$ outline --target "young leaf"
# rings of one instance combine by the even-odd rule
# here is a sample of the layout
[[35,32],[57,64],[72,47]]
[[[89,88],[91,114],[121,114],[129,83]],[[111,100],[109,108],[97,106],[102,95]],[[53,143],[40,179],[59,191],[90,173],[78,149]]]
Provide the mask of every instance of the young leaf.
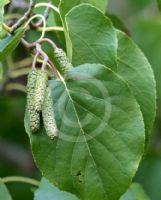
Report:
[[12,200],[12,199],[6,186],[4,186],[6,185],[2,183],[1,178],[0,180],[0,199],[3,200]]
[[[156,104],[156,89],[154,77],[151,67],[144,55],[141,51],[126,35],[121,32],[117,31],[118,40],[118,44],[116,44],[117,38],[116,40],[115,32],[109,20],[101,13],[96,9],[88,5],[82,5],[75,8],[67,14],[66,19],[69,32],[70,39],[72,43],[73,49],[73,65],[78,65],[86,62],[89,63],[99,63],[103,64],[112,69],[117,71],[128,83],[136,98],[141,108],[143,115],[145,124],[147,139],[148,139],[150,131],[151,131],[155,116]],[[117,57],[118,66],[114,65],[114,62]]]
[[0,61],[3,61],[17,46],[20,43],[22,36],[23,38],[24,30],[23,28],[20,28],[16,33],[15,35],[10,35],[5,38],[1,40],[0,41]]
[[72,194],[62,191],[61,191],[47,180],[48,179],[43,178],[40,183],[40,187],[36,190],[34,196],[34,200],[80,200],[77,197]]
[[58,131],[58,138],[52,141],[47,137],[43,128],[38,135],[33,135],[30,130],[27,112],[25,118],[25,127],[31,141],[33,154],[37,164],[44,176],[61,189],[76,194],[80,199],[97,200],[117,200],[128,188],[137,169],[144,150],[144,125],[142,115],[139,107],[125,82],[109,69],[103,65],[97,64],[87,64],[71,69],[67,75],[67,81],[65,82],[54,80],[50,81],[50,86],[52,90],[53,103]]
[[150,200],[149,198],[145,193],[141,185],[136,183],[133,183],[130,187],[128,191],[122,196],[120,200]]
[[107,66],[113,69],[116,69],[117,44],[117,36],[114,28],[110,20],[106,17],[98,10],[92,6],[87,4],[83,4],[76,7],[69,12],[66,17],[70,38],[72,42],[73,49],[72,64],[75,66],[85,63],[99,63]]

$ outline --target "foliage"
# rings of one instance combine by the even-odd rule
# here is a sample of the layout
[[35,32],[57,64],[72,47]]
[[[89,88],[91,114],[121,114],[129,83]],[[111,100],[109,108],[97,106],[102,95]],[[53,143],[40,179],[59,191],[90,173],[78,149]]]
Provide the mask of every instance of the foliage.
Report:
[[[20,182],[27,183],[37,188],[31,188],[35,200],[47,199],[66,200],[64,199],[79,200],[149,200],[149,196],[152,200],[161,199],[161,194],[150,187],[145,178],[147,174],[153,173],[149,180],[159,185],[157,177],[160,167],[160,163],[154,161],[156,168],[151,167],[151,161],[143,159],[148,150],[157,152],[157,147],[155,148],[156,139],[152,132],[160,133],[156,123],[161,121],[159,114],[157,115],[155,125],[153,129],[156,112],[156,93],[158,93],[158,101],[160,97],[160,45],[159,41],[160,35],[160,24],[158,19],[146,22],[136,18],[135,28],[129,27],[127,19],[110,12],[113,8],[111,3],[106,0],[54,0],[48,3],[42,0],[32,1],[27,5],[28,10],[22,6],[22,10],[27,13],[19,13],[21,4],[14,8],[16,4],[13,0],[8,6],[4,16],[4,6],[10,2],[6,0],[0,2],[0,93],[16,97],[15,112],[19,113],[19,109],[25,112],[24,126],[29,138],[33,157],[35,162],[41,173],[36,179],[41,178],[41,182],[28,177],[7,177],[1,178],[0,191],[0,199],[12,200],[5,185],[9,182]],[[153,0],[131,1],[129,3],[129,12],[134,18],[134,13],[141,13],[151,4]],[[18,103],[18,91],[27,92],[27,107]],[[26,77],[32,69],[35,79],[31,77],[26,87]],[[4,118],[4,127],[12,122],[9,118]],[[150,173],[148,170],[146,166],[150,166]],[[151,46],[155,47],[151,53]],[[35,118],[37,123],[35,129]],[[160,0],[158,4],[160,10]]]

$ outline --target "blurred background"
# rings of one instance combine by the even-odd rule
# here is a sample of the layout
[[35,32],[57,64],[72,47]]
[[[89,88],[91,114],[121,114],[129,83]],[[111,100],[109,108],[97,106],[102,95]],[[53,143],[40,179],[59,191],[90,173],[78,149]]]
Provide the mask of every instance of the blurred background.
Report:
[[[161,183],[161,77],[160,79],[161,71],[161,17],[158,10],[156,0],[109,0],[109,5],[107,10],[107,14],[112,20],[116,27],[126,32],[138,45],[141,48],[151,64],[154,71],[157,83],[157,100],[158,104],[157,115],[147,154],[144,157],[134,180],[134,181],[142,184],[144,189],[151,199],[152,200],[157,200],[161,199],[161,191],[160,187]],[[20,45],[13,54],[8,56],[2,67],[4,76],[0,78],[0,177],[9,176],[25,176],[40,179],[41,176],[33,161],[28,138],[24,128],[23,121],[25,109],[25,95],[26,75],[32,62],[32,59],[26,50]],[[14,199],[19,200],[32,199],[32,191],[34,188],[24,184],[13,183],[7,185]],[[13,13],[17,13],[15,17],[20,17],[28,6],[28,1],[18,0],[12,0],[12,4],[6,8],[6,14],[5,19],[7,23],[12,23],[11,17],[13,17]],[[29,40],[33,40],[40,34],[33,31],[31,31],[27,36]],[[54,17],[51,13],[48,22],[53,25]],[[55,40],[58,40],[58,36],[53,34],[48,34],[48,36]]]

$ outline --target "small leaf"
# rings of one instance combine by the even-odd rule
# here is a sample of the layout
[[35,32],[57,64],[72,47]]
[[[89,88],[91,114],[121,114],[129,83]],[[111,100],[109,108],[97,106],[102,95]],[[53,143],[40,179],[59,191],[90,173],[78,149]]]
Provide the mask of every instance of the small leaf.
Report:
[[43,178],[40,183],[40,187],[36,190],[34,196],[34,200],[80,200],[77,197],[72,194],[62,191],[61,191],[47,180],[48,179]]
[[116,65],[117,47],[117,36],[114,28],[110,20],[106,17],[98,10],[92,6],[88,4],[83,4],[76,7],[69,12],[66,17],[69,34],[70,38],[72,42],[73,49],[72,64],[75,66],[86,63],[99,63],[107,66],[112,69],[116,69],[117,63]]
[[24,31],[24,29],[20,28],[16,33],[15,35],[10,35],[5,38],[1,40],[0,41],[0,61],[3,61],[17,46],[20,42],[22,37],[23,37]]
[[120,200],[150,200],[149,198],[145,193],[141,185],[136,183],[133,183],[130,187],[128,191],[122,196]]
[[6,186],[4,186],[6,185],[2,183],[1,178],[0,180],[0,199],[3,200],[12,200],[12,199]]
[[49,82],[52,90],[53,108],[55,114],[58,131],[58,137],[52,142],[48,137],[44,129],[40,130],[37,135],[32,134],[28,122],[28,114],[26,111],[25,120],[25,126],[26,130],[29,135],[31,142],[33,154],[37,164],[44,176],[60,189],[76,194],[80,199],[97,200],[117,200],[128,188],[137,169],[144,150],[144,125],[142,115],[139,107],[125,82],[109,69],[99,64],[85,64],[69,70],[69,74],[67,74],[67,81],[63,81],[53,80]]

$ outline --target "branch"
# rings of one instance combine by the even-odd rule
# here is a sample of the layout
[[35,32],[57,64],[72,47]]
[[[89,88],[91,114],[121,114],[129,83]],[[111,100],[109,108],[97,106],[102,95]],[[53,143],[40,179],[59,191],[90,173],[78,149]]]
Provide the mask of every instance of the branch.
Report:
[[30,2],[29,7],[27,11],[22,18],[20,18],[17,22],[17,23],[12,26],[11,31],[13,33],[21,26],[22,26],[23,23],[29,19],[31,15],[34,8],[35,4],[34,0],[30,0]]

